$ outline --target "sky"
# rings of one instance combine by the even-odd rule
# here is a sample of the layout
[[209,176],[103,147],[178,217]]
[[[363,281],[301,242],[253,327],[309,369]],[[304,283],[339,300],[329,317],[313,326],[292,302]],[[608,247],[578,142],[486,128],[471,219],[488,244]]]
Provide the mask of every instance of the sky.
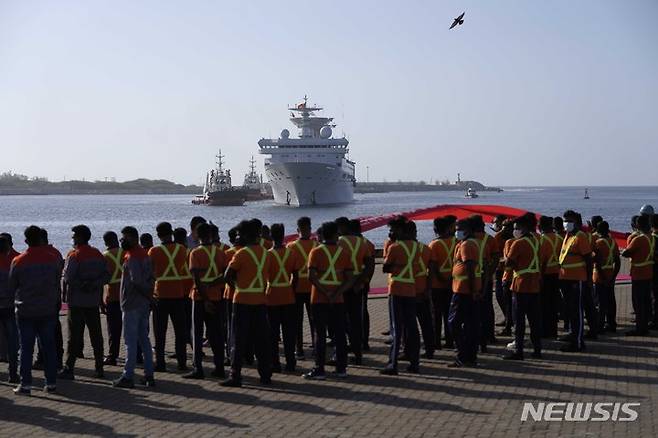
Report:
[[[64,1],[0,0],[0,169],[49,179],[162,178],[182,183],[201,183],[220,147],[239,184],[253,154],[262,170],[263,156],[258,154],[258,139],[277,136],[284,127],[295,133],[286,108],[307,96],[337,122],[336,135],[346,134],[350,142],[350,158],[357,162],[357,179],[376,181],[456,179],[456,174],[491,185],[658,185],[655,156],[658,145],[658,4],[655,0],[459,1],[198,1]],[[464,25],[448,31],[453,18],[466,11]]]

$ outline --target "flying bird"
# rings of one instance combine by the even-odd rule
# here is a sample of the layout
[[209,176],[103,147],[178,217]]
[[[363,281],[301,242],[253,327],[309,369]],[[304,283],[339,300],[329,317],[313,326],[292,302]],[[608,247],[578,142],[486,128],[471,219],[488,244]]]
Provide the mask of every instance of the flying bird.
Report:
[[463,18],[465,14],[465,12],[464,11],[461,15],[454,19],[454,20],[452,24],[449,29],[453,29],[454,27],[458,25],[462,25],[464,22]]

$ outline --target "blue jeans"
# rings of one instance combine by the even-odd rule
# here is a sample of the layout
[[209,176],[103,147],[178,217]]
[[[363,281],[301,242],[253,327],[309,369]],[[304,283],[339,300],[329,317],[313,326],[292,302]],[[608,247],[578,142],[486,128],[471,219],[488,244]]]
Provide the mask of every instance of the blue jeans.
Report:
[[17,373],[18,365],[18,346],[19,342],[15,316],[13,307],[11,308],[0,309],[0,324],[2,327],[2,335],[6,336],[7,353],[7,357],[9,365],[9,375],[14,377]]
[[136,361],[138,344],[143,352],[144,366],[144,373],[145,377],[152,377],[154,373],[152,349],[149,337],[149,323],[150,307],[144,307],[142,308],[129,310],[123,312],[123,322],[124,342],[126,349],[126,359],[123,376],[132,380],[134,376],[134,370]]
[[20,374],[21,384],[25,386],[31,386],[32,382],[32,362],[34,350],[35,339],[38,337],[43,348],[44,370],[46,385],[56,385],[57,359],[55,341],[55,330],[57,315],[43,317],[31,318],[16,317],[20,342]]

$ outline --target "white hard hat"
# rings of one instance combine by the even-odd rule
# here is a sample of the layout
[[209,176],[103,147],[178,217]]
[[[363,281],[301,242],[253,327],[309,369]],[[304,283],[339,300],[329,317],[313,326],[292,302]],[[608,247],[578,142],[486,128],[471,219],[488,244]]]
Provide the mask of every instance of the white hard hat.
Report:
[[655,215],[653,206],[649,205],[650,204],[646,204],[642,206],[640,210],[640,215]]

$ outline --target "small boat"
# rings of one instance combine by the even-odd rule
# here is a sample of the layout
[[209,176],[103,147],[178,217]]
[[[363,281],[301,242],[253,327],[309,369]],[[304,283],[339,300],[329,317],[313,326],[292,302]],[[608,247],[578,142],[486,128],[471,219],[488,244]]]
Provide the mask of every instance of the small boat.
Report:
[[466,192],[465,197],[466,198],[474,199],[479,197],[479,196],[476,191],[473,188],[469,187]]
[[232,187],[230,170],[223,168],[223,156],[220,151],[217,157],[216,168],[207,173],[203,194],[195,196],[191,203],[198,205],[225,206],[243,206],[247,197],[245,192],[242,188]]
[[585,201],[586,200],[590,199],[589,192],[588,194],[588,190],[586,187],[584,197]]

